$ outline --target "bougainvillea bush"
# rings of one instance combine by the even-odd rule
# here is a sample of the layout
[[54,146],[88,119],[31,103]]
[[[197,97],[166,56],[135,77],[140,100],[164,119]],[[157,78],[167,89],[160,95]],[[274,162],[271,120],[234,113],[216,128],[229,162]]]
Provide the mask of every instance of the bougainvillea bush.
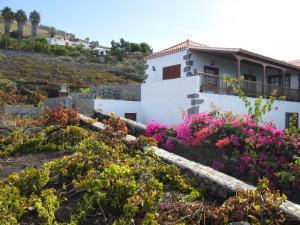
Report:
[[212,113],[199,113],[201,114],[190,115],[171,132],[167,125],[154,122],[147,124],[147,135],[153,137],[162,146],[170,150],[175,145],[173,140],[170,136],[180,140],[189,148],[184,148],[184,151],[195,151],[201,156],[205,157],[206,163],[210,166],[216,169],[233,175],[255,184],[261,177],[266,177],[270,180],[269,184],[270,188],[279,188],[299,202],[300,182],[300,139],[297,132],[284,131],[276,128],[270,123],[259,125],[248,115],[233,115],[230,113],[226,113],[219,115]]

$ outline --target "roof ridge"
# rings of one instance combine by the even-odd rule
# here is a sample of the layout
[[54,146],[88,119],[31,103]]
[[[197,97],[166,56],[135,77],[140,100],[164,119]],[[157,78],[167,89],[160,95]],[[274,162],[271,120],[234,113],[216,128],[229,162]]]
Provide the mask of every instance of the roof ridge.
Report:
[[181,51],[189,47],[208,47],[208,46],[192,41],[188,39],[186,41],[178,43],[178,44],[172,46],[162,50],[154,53],[144,58],[147,59],[145,60],[158,57],[174,53],[175,52]]

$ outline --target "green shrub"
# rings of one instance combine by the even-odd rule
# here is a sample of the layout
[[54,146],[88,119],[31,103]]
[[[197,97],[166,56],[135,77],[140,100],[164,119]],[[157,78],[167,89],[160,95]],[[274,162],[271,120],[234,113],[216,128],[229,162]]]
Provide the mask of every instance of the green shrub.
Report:
[[10,80],[3,78],[1,74],[0,75],[0,90],[7,93],[15,92],[17,89],[16,83]]

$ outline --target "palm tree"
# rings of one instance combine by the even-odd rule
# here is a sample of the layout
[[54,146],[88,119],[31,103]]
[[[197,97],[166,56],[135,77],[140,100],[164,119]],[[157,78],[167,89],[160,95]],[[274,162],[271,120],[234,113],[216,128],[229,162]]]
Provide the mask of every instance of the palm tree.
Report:
[[10,9],[12,8],[6,7],[2,10],[1,15],[4,21],[4,30],[5,34],[9,34],[10,32],[11,26],[11,22],[12,22],[14,18],[14,14],[12,10]]
[[30,19],[32,27],[31,28],[31,33],[34,38],[37,34],[37,29],[38,25],[40,22],[41,18],[39,13],[35,10],[31,12],[30,15],[29,19]]
[[23,29],[25,22],[26,24],[27,18],[26,13],[22,10],[18,10],[15,14],[15,19],[17,22],[17,26],[18,30],[19,38],[23,37]]

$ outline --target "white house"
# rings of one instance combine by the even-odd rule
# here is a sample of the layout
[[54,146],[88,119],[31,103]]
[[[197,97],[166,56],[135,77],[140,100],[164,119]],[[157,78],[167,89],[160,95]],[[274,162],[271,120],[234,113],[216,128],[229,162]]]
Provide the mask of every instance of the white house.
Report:
[[100,45],[95,47],[92,49],[98,53],[98,55],[107,55],[109,53],[110,49],[110,48],[103,46]]
[[98,55],[106,55],[109,53],[110,49],[110,48],[98,44],[96,46],[90,43],[93,43],[85,40],[71,41],[67,39],[63,38],[57,38],[53,37],[55,38],[46,38],[49,44],[52,45],[68,46],[72,46],[75,47],[80,46],[85,49],[90,49],[96,51]]
[[299,115],[300,111],[300,66],[295,65],[251,52],[243,49],[235,48],[223,48],[211,47],[187,40],[179,44],[153,54],[145,58],[147,65],[147,78],[141,87],[141,101],[137,102],[113,100],[95,100],[95,109],[101,109],[108,112],[115,112],[121,116],[134,119],[142,123],[146,123],[152,120],[163,122],[172,125],[180,123],[182,111],[191,114],[201,112],[210,112],[212,105],[218,106],[220,112],[229,111],[242,114],[247,112],[241,100],[229,89],[224,85],[222,76],[226,74],[236,77],[243,75],[244,79],[241,84],[244,91],[253,101],[259,96],[269,97],[271,93],[276,89],[278,96],[286,96],[286,101],[276,101],[274,107],[271,112],[267,113],[263,118],[265,122],[273,122],[279,128],[283,129],[288,126],[291,115]]
[[50,45],[60,45],[60,46],[73,45],[71,44],[74,43],[69,40],[62,38],[46,38],[46,39]]

